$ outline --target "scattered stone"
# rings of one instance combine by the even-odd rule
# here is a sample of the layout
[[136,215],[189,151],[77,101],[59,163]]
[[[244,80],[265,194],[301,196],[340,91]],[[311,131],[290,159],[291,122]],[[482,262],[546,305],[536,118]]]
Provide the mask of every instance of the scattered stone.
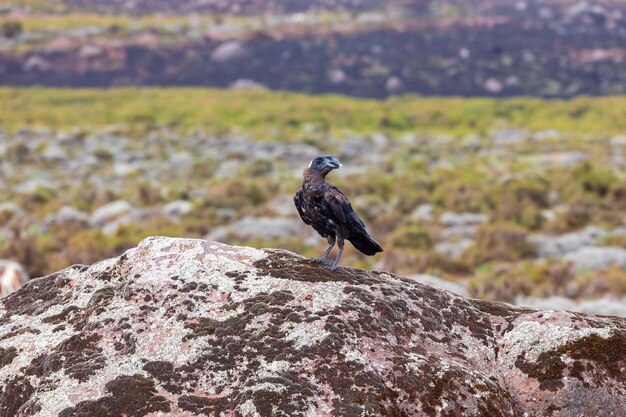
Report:
[[85,228],[89,226],[89,215],[71,206],[66,205],[62,207],[55,213],[45,218],[42,227],[46,230],[54,226],[65,226],[75,228]]
[[135,208],[127,212],[115,217],[102,226],[102,232],[106,235],[112,236],[116,234],[121,226],[134,224],[138,225],[145,224],[155,219],[164,216],[161,208],[143,208],[139,209]]
[[586,269],[594,271],[610,267],[616,265],[626,269],[626,249],[619,247],[583,247],[564,256],[563,259],[572,261],[576,269]]
[[265,90],[268,88],[264,84],[248,79],[238,79],[231,84],[229,88],[236,90]]
[[334,69],[328,72],[328,79],[331,84],[337,85],[342,84],[347,80],[347,76],[345,72],[341,69]]
[[463,226],[456,226],[448,227],[441,231],[441,237],[445,240],[458,239],[460,238],[471,239],[475,237],[478,231],[478,225],[465,225]]
[[433,213],[434,207],[432,204],[422,204],[413,210],[410,216],[412,220],[420,222],[428,222],[432,221],[433,217]]
[[0,204],[0,219],[6,219],[11,217],[15,217],[20,218],[25,216],[26,212],[22,207],[15,203],[11,202],[4,202]]
[[445,256],[455,259],[461,258],[465,251],[473,245],[475,241],[472,239],[464,238],[457,241],[451,242],[441,242],[434,246],[435,251]]
[[489,221],[489,216],[485,214],[477,213],[471,213],[467,212],[463,213],[459,213],[445,212],[440,216],[439,221],[443,225],[451,227],[456,227],[463,226],[474,225],[482,223]]
[[104,49],[100,46],[92,44],[82,45],[78,53],[79,58],[88,59],[96,58],[104,54]]
[[393,77],[388,78],[385,84],[385,91],[389,94],[398,94],[403,92],[404,90],[404,83],[401,78],[395,76],[391,76]]
[[469,293],[466,285],[462,282],[456,282],[448,280],[443,279],[435,276],[424,274],[419,274],[406,277],[408,278],[422,284],[430,286],[439,289],[447,291],[460,295],[464,297],[469,297]]
[[554,152],[546,154],[542,154],[538,156],[538,160],[540,164],[547,165],[554,165],[564,167],[569,167],[574,166],[579,163],[587,160],[588,156],[585,152],[577,151],[572,151],[570,152]]
[[[0,298],[5,297],[21,288],[29,279],[29,276],[24,267],[17,262],[6,260],[0,260]],[[1,348],[0,350],[0,368],[2,367]]]
[[276,240],[299,235],[302,230],[301,221],[295,219],[264,217],[253,217],[249,216],[229,225],[216,228],[206,236],[206,240],[223,242],[234,241],[240,241],[260,239],[265,240]]
[[248,56],[248,49],[241,41],[228,41],[221,44],[212,52],[211,56],[211,60],[218,63],[228,63],[236,61],[240,61],[244,59]]
[[486,91],[493,94],[497,94],[501,92],[504,88],[503,84],[498,80],[494,78],[490,78],[485,81],[484,87]]
[[178,201],[173,201],[167,204],[163,208],[163,213],[168,216],[175,217],[182,217],[190,213],[193,209],[193,204],[190,202],[182,200],[176,200]]
[[64,162],[68,160],[68,155],[66,151],[60,146],[52,144],[52,145],[47,146],[45,150],[43,151],[42,155],[45,159],[56,162]]
[[518,296],[515,300],[516,305],[535,309],[550,310],[564,310],[580,312],[590,314],[596,314],[623,317],[626,317],[626,301],[620,301],[612,299],[604,299],[590,300],[577,302],[571,299],[564,297],[556,296],[545,298],[541,298]]
[[122,216],[130,212],[134,208],[128,201],[119,200],[114,202],[106,204],[100,207],[93,212],[90,218],[90,224],[93,226],[103,226],[104,224]]
[[540,234],[530,236],[528,239],[530,243],[535,244],[539,257],[562,257],[583,247],[596,245],[600,240],[608,235],[606,231],[596,227],[590,226],[581,231],[569,233],[557,236],[552,236]]
[[27,72],[44,72],[50,70],[52,66],[50,62],[43,58],[37,55],[33,55],[26,60],[23,65],[22,69]]
[[494,146],[501,146],[506,145],[519,144],[524,142],[529,138],[530,132],[524,129],[506,129],[502,130],[490,131],[490,138]]

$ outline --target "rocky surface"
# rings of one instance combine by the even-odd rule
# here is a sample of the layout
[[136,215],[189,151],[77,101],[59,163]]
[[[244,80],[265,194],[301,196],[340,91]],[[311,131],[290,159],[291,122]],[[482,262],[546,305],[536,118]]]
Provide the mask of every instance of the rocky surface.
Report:
[[32,281],[16,293],[0,301],[0,417],[13,416],[248,416],[537,416],[624,415],[626,411],[626,319],[560,312],[525,310],[501,304],[468,299],[391,274],[346,268],[331,273],[289,252],[235,247],[201,240],[150,238],[121,256],[88,266],[76,266]]

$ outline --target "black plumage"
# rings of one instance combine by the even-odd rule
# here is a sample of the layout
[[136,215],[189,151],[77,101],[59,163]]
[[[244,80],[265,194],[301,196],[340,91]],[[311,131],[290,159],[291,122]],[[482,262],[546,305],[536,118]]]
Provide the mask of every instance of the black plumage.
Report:
[[341,163],[337,157],[330,155],[318,157],[312,160],[309,166],[304,171],[304,179],[301,187],[294,196],[294,202],[302,220],[307,224],[312,226],[321,236],[326,238],[329,244],[328,248],[321,257],[312,261],[325,262],[328,255],[337,242],[339,249],[337,258],[329,269],[336,270],[342,254],[344,246],[344,240],[350,241],[354,247],[363,253],[370,256],[383,251],[382,247],[369,235],[364,224],[353,209],[348,199],[339,189],[324,179],[329,172],[340,167]]

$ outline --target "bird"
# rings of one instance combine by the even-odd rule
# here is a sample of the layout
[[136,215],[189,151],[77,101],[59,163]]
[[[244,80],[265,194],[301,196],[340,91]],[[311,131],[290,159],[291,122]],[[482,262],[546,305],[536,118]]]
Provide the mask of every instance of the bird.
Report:
[[[340,160],[335,155],[322,155],[314,158],[303,172],[303,184],[294,196],[294,202],[301,219],[308,225],[312,226],[317,233],[328,240],[329,246],[320,258],[311,259],[312,262],[321,262],[324,268],[332,270],[337,270],[343,252],[345,239],[350,241],[354,247],[364,254],[371,256],[384,250],[368,233],[364,224],[352,207],[348,199],[341,190],[326,181],[326,175],[342,166]],[[327,257],[336,243],[339,249],[336,259],[330,266],[326,266]]]

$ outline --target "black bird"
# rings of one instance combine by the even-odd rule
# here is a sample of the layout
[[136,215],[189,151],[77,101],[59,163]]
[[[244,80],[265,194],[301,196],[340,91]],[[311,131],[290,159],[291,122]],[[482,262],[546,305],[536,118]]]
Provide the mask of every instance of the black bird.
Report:
[[336,270],[343,251],[345,239],[349,240],[353,246],[363,253],[370,256],[383,251],[382,247],[369,235],[362,221],[354,211],[346,196],[336,187],[327,182],[325,178],[328,173],[341,166],[339,159],[332,155],[315,157],[303,172],[304,178],[303,184],[294,197],[294,202],[301,218],[306,224],[310,225],[323,237],[327,239],[329,246],[320,258],[312,259],[313,262],[325,262],[328,255],[337,242],[339,249],[337,257],[332,265],[326,268]]

